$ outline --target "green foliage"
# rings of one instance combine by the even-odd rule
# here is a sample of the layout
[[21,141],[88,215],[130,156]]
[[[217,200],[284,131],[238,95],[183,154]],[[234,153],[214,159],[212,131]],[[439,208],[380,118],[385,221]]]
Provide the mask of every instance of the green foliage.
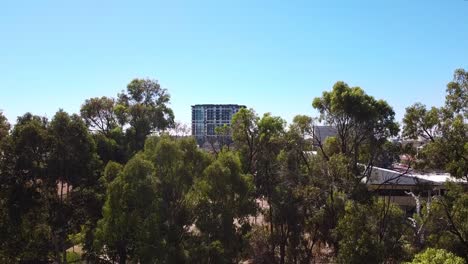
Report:
[[453,252],[468,259],[468,223],[467,219],[468,211],[468,194],[461,185],[449,182],[445,184],[447,192],[444,196],[438,197],[432,202],[430,209],[430,225],[428,225],[428,231],[429,235],[427,241],[429,246],[448,250]]
[[49,151],[47,129],[47,120],[28,113],[18,119],[10,135],[7,135],[1,143],[0,182],[0,254],[5,262],[30,261],[45,261],[52,249],[50,242],[51,234],[51,228],[48,218],[49,198],[48,194],[47,163],[46,155]]
[[204,169],[208,166],[211,161],[207,153],[203,153],[198,149],[194,139],[186,139],[174,140],[166,136],[159,138],[149,138],[145,147],[144,154],[152,163],[155,168],[155,173],[158,183],[158,191],[161,195],[162,201],[162,206],[161,213],[163,218],[161,229],[164,233],[166,246],[165,251],[165,261],[171,263],[182,263],[187,261],[186,243],[189,236],[188,227],[193,224],[192,219],[193,216],[186,198],[196,179],[202,176]]
[[[360,87],[349,87],[345,82],[337,82],[333,87],[331,92],[323,92],[322,97],[315,98],[312,104],[321,114],[320,119],[331,125],[335,126],[338,130],[339,139],[344,143],[347,135],[367,139],[374,138],[378,139],[396,135],[398,131],[398,126],[394,119],[395,114],[392,108],[383,100],[377,100],[366,94]],[[348,146],[343,145],[342,153],[348,153]]]
[[464,115],[464,118],[468,118],[468,72],[463,69],[457,69],[454,73],[453,81],[447,84],[446,106],[447,106],[448,110],[458,114],[459,113]]
[[98,152],[102,160],[106,163],[111,160],[124,163],[133,155],[137,152],[143,149],[146,137],[152,133],[162,131],[174,125],[174,115],[172,109],[168,107],[170,100],[170,96],[166,89],[161,88],[157,81],[148,79],[134,79],[127,85],[127,89],[118,94],[117,99],[105,97],[88,99],[82,106],[80,112],[87,125],[91,130],[96,132],[95,137],[98,147]]
[[126,123],[130,125],[126,132],[127,139],[129,143],[130,153],[134,153],[143,148],[146,137],[153,132],[163,130],[173,126],[174,122],[174,115],[172,110],[168,106],[170,100],[170,96],[166,89],[162,88],[157,81],[148,79],[133,79],[127,86],[127,90],[118,95],[116,114],[118,119],[122,126]]
[[0,143],[9,133],[10,127],[10,123],[9,125],[8,121],[1,111],[0,112]]
[[[81,225],[85,224],[89,225],[93,225],[101,215],[99,209],[102,205],[101,198],[98,194],[101,190],[99,182],[99,173],[100,165],[94,141],[82,119],[77,115],[69,115],[61,110],[56,113],[48,126],[49,142],[50,150],[48,154],[47,171],[48,175],[48,179],[54,186],[58,186],[57,195],[51,196],[51,210],[54,212],[51,218],[55,247],[65,254],[65,250],[71,245],[68,239],[68,235],[79,231]],[[84,247],[87,247],[91,238],[87,237]]]
[[293,121],[291,127],[292,130],[296,129],[299,134],[302,135],[302,138],[305,138],[306,135],[310,135],[313,131],[313,121],[311,117],[310,116],[302,115],[296,115],[293,119]]
[[270,232],[267,227],[259,225],[253,225],[251,232],[248,233],[247,238],[249,242],[249,256],[253,263],[275,263],[276,257],[270,250],[271,239]]
[[404,117],[403,122],[405,125],[403,131],[403,136],[409,138],[414,139],[418,139],[420,136],[426,139],[434,139],[438,135],[439,123],[439,109],[433,107],[429,110],[426,109],[426,106],[420,103],[417,103],[407,108],[406,109],[406,113]]
[[466,263],[464,259],[457,256],[452,253],[449,252],[442,249],[429,248],[424,251],[424,252],[417,254],[414,258],[412,262],[407,262],[410,264],[464,264]]
[[283,144],[284,129],[285,121],[279,117],[272,116],[267,112],[257,123],[258,130],[257,149],[256,155],[254,160],[255,170],[255,183],[259,193],[265,195],[269,200],[272,196],[273,190],[278,179],[278,170],[279,166],[277,158],[281,151]]
[[[368,168],[378,159],[382,152],[383,147],[389,137],[396,136],[399,130],[398,124],[395,121],[395,114],[392,108],[384,100],[377,100],[373,97],[368,95],[359,87],[349,87],[345,82],[336,82],[331,92],[323,92],[322,97],[318,97],[313,100],[312,106],[320,112],[320,120],[336,128],[337,132],[335,142],[329,142],[328,151],[334,154],[338,153],[337,148],[339,148],[339,153],[345,156],[349,159],[349,168],[352,172],[354,180],[350,182],[351,191],[362,188],[361,181],[367,176]],[[330,155],[325,150],[322,146],[321,151],[323,156],[328,160]],[[363,164],[367,167],[364,168],[357,164]]]
[[232,132],[232,136],[236,146],[238,150],[241,154],[241,160],[244,172],[249,173],[253,175],[255,171],[255,157],[258,151],[258,139],[259,135],[258,128],[258,124],[259,118],[255,112],[251,109],[241,108],[233,117],[231,122]]
[[2,240],[1,245],[4,256],[21,261],[31,261],[35,262],[46,261],[51,256],[59,263],[66,249],[70,244],[68,237],[81,225],[87,223],[91,219],[99,217],[101,204],[95,193],[99,185],[96,171],[99,167],[99,162],[95,150],[94,142],[82,120],[76,115],[71,116],[59,110],[50,123],[45,119],[28,113],[19,118],[11,133],[1,144],[2,151],[0,164],[1,184],[2,232],[7,240]]
[[215,132],[216,136],[215,139],[219,144],[220,149],[221,149],[225,148],[229,150],[232,143],[233,142],[231,137],[232,133],[232,130],[230,125],[224,124],[223,126],[219,126],[215,128]]
[[79,253],[73,252],[66,252],[66,255],[67,263],[80,263],[81,261],[81,255]]
[[159,217],[157,213],[160,207],[160,200],[157,191],[155,178],[152,176],[154,168],[150,162],[145,160],[138,154],[126,164],[123,170],[111,184],[108,188],[105,204],[103,210],[103,217],[98,223],[98,227],[96,231],[96,248],[100,249],[112,258],[124,263],[127,258],[138,260],[144,260],[149,261],[157,256],[152,255],[148,256],[152,249],[160,247],[160,243],[158,225]]
[[236,155],[230,152],[222,151],[214,162],[206,168],[203,177],[197,180],[191,193],[187,199],[193,204],[195,215],[195,225],[198,230],[200,242],[198,256],[193,257],[203,263],[236,263],[240,260],[239,255],[244,249],[247,243],[242,239],[250,227],[247,216],[255,214],[256,208],[253,195],[253,183],[250,175],[242,174],[240,160]]
[[188,227],[193,224],[191,207],[188,202],[187,196],[193,185],[195,180],[201,177],[205,169],[211,161],[207,154],[199,151],[193,139],[184,139],[174,140],[167,136],[161,137],[150,137],[146,142],[144,151],[131,159],[122,170],[120,164],[109,162],[105,170],[104,179],[109,182],[105,205],[103,211],[103,219],[99,221],[96,233],[95,247],[104,253],[110,255],[114,259],[124,263],[127,259],[144,262],[183,263],[187,261],[188,255],[186,245],[190,236]]
[[402,256],[402,237],[404,226],[404,216],[402,211],[396,206],[385,200],[378,200],[369,204],[361,204],[350,201],[347,202],[344,216],[340,220],[335,232],[340,239],[339,246],[338,257],[339,263],[380,263],[390,261],[398,261]]
[[401,143],[388,141],[385,141],[381,147],[377,150],[373,150],[371,146],[367,145],[363,146],[363,150],[360,155],[360,160],[370,160],[372,159],[371,155],[374,154],[375,156],[373,159],[373,165],[377,167],[391,169],[394,163],[400,162],[400,154],[404,153]]
[[[403,134],[407,138],[424,138],[427,144],[421,149],[404,149],[401,145],[390,143],[387,139],[399,133],[393,110],[385,101],[375,99],[358,87],[349,87],[345,82],[337,82],[332,89],[315,98],[312,105],[321,113],[318,120],[337,128],[337,135],[319,143],[315,134],[314,118],[303,115],[296,116],[288,127],[282,118],[267,113],[260,117],[251,109],[241,109],[233,118],[231,126],[218,127],[216,131],[222,146],[212,155],[199,149],[194,139],[169,137],[164,131],[174,125],[174,115],[169,107],[170,95],[155,80],[134,79],[116,99],[105,97],[87,99],[80,110],[81,117],[59,110],[51,121],[28,113],[20,117],[12,129],[0,112],[0,263],[62,263],[82,259],[95,263],[102,255],[120,263],[236,263],[247,260],[257,263],[308,263],[334,261],[341,263],[393,263],[410,259],[413,252],[433,247],[415,257],[414,263],[462,263],[456,255],[467,258],[468,214],[468,198],[465,186],[448,182],[444,195],[428,198],[412,217],[407,217],[389,198],[377,199],[364,182],[372,166],[388,167],[399,158],[399,153],[417,153],[417,167],[425,169],[447,170],[457,178],[467,178],[467,73],[460,69],[455,72],[454,79],[447,87],[446,106],[428,109],[422,104],[410,105],[405,116]],[[68,247],[81,244],[85,253],[81,256],[65,252]],[[226,140],[231,133],[234,141]]]
[[125,134],[120,126],[110,131],[107,136],[100,133],[96,133],[92,134],[95,142],[96,142],[97,152],[100,158],[103,162],[105,164],[110,161],[114,161],[122,163],[128,161],[130,155],[128,152],[128,147],[126,141]]
[[106,185],[108,185],[112,183],[118,176],[121,171],[123,170],[123,166],[120,164],[116,162],[115,162],[112,161],[108,162],[104,170],[103,179],[104,180]]
[[114,110],[115,106],[115,100],[104,96],[100,98],[95,98],[87,99],[81,107],[80,112],[81,116],[85,121],[87,126],[93,130],[108,136],[112,130],[118,127],[118,122],[116,114]]
[[57,182],[63,182],[76,187],[80,185],[92,185],[97,182],[98,176],[95,172],[95,168],[99,165],[97,160],[95,144],[84,123],[80,117],[76,115],[70,116],[62,111],[58,111],[51,121],[48,129],[51,141],[50,142],[51,150],[49,154],[48,170],[53,180]]
[[467,78],[468,74],[463,70],[460,69],[455,71],[454,81],[447,84],[447,93],[445,106],[440,108],[433,107],[428,111],[424,105],[417,103],[412,106],[407,108],[405,116],[403,120],[404,125],[403,136],[414,139],[420,138],[424,138],[427,142],[418,154],[416,167],[420,169],[441,170],[445,170],[455,177],[468,179],[468,164],[467,160],[468,152],[468,126],[465,121],[468,116],[467,111],[468,83]]
[[232,124],[233,138],[239,152],[244,173],[248,173],[255,175],[254,182],[258,190],[259,194],[266,195],[268,200],[270,192],[274,185],[270,182],[275,180],[274,169],[277,155],[279,155],[283,138],[285,121],[279,117],[272,116],[271,114],[267,113],[260,119],[253,110],[241,109],[233,117]]

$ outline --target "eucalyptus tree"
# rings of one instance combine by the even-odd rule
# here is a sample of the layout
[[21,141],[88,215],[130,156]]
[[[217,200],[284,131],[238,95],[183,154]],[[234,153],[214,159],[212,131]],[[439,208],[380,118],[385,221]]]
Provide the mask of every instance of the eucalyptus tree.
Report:
[[[426,143],[417,151],[415,168],[423,170],[447,171],[456,179],[468,180],[468,127],[467,121],[468,89],[468,72],[462,69],[457,69],[454,74],[453,81],[447,84],[445,105],[439,108],[435,107],[428,108],[421,103],[417,103],[407,108],[403,121],[404,125],[403,136],[412,139],[423,139]],[[444,248],[466,258],[468,250],[467,235],[468,230],[466,218],[468,202],[466,189],[453,183],[446,183],[447,188],[445,195],[438,197],[427,203],[427,215],[425,215],[425,228],[427,235],[426,244],[433,247]]]
[[128,124],[129,126],[126,131],[127,140],[129,141],[129,146],[131,153],[143,149],[145,141],[147,136],[154,132],[162,131],[174,125],[174,115],[172,110],[169,106],[170,96],[167,89],[162,88],[157,81],[149,79],[134,79],[127,85],[127,89],[118,94],[117,104],[115,110],[118,119],[121,125]]
[[94,132],[94,136],[98,147],[98,152],[102,160],[106,163],[111,160],[124,163],[133,155],[137,152],[143,149],[146,137],[154,133],[163,131],[174,126],[174,115],[172,110],[169,106],[170,102],[170,96],[167,89],[162,88],[156,80],[146,79],[134,79],[127,86],[127,88],[117,95],[116,99],[108,97],[92,98],[86,100],[82,106],[80,112],[90,130]]
[[[162,241],[158,227],[160,225],[158,212],[160,208],[160,197],[157,192],[156,187],[156,180],[154,176],[154,167],[150,162],[143,159],[142,155],[135,155],[125,166],[107,188],[106,202],[103,208],[103,217],[98,223],[95,236],[95,248],[119,263],[127,263],[128,260],[136,262],[140,261],[147,263],[155,262],[157,258],[158,249],[160,249]],[[107,167],[112,166],[110,162]]]
[[116,104],[115,99],[103,96],[99,98],[99,97],[87,99],[81,107],[80,112],[81,116],[85,121],[87,126],[93,131],[109,136],[111,131],[116,128],[120,125],[115,112],[115,108]]
[[270,261],[277,258],[276,253],[279,248],[278,262],[283,263],[287,262],[296,263],[312,260],[312,249],[318,239],[317,233],[319,204],[324,201],[318,192],[318,188],[312,181],[312,162],[311,152],[313,148],[312,143],[308,138],[312,132],[312,118],[305,116],[296,116],[290,128],[285,130],[285,121],[279,117],[276,117],[266,113],[262,118],[258,118],[253,111],[244,110],[234,116],[232,128],[234,135],[234,142],[239,150],[239,154],[244,162],[244,168],[253,173],[257,197],[268,205],[260,211],[268,226],[268,252],[256,252],[255,254],[266,256]]
[[[325,91],[322,96],[314,99],[312,105],[320,112],[320,116],[319,120],[336,128],[337,133],[336,137],[339,153],[345,157],[348,161],[349,167],[353,175],[349,182],[351,189],[346,192],[353,192],[360,185],[362,180],[368,176],[376,158],[376,156],[387,141],[389,137],[396,136],[399,130],[398,125],[395,120],[395,114],[392,108],[384,100],[377,100],[373,97],[367,94],[359,87],[349,87],[345,82],[336,82],[331,92]],[[366,167],[364,169],[358,164],[362,164]],[[367,155],[362,155],[365,150]]]
[[231,122],[232,132],[232,136],[235,144],[237,148],[241,155],[241,160],[243,168],[244,173],[249,173],[255,176],[256,168],[255,159],[259,150],[258,143],[259,138],[258,125],[259,118],[253,109],[241,108],[233,117]]
[[304,136],[311,128],[312,122],[311,118],[306,116],[296,116],[286,132],[281,137],[281,149],[276,158],[277,164],[277,178],[273,186],[272,197],[269,204],[272,210],[271,216],[267,218],[274,227],[274,231],[270,238],[279,248],[278,263],[309,263],[313,260],[312,250],[317,240],[318,215],[320,200],[319,189],[313,184],[311,172],[311,158],[309,154],[312,149],[312,143]]
[[440,108],[432,107],[428,109],[422,103],[417,103],[407,108],[403,121],[404,125],[403,134],[406,138],[415,139],[422,138],[428,141],[419,152],[416,166],[421,169],[444,170],[448,172],[454,177],[468,179],[468,125],[466,121],[468,117],[467,107],[468,103],[468,72],[462,69],[455,70],[454,80],[447,85],[447,92],[445,106]]
[[465,186],[452,182],[447,182],[445,195],[434,198],[427,211],[426,216],[426,230],[427,236],[425,241],[427,246],[437,248],[442,248],[468,259],[468,222],[466,217],[468,214],[468,193],[464,187]]
[[161,137],[151,137],[146,141],[144,155],[153,165],[155,169],[155,176],[158,182],[157,187],[162,199],[161,215],[163,222],[160,228],[164,233],[164,237],[166,244],[165,255],[165,261],[171,263],[182,263],[188,261],[186,240],[190,237],[189,227],[193,224],[193,214],[187,201],[187,196],[197,178],[201,177],[206,167],[210,164],[211,160],[209,154],[205,153],[198,149],[194,139],[189,138],[175,140],[166,135]]
[[405,230],[404,213],[396,204],[391,204],[381,199],[377,199],[371,203],[363,204],[350,200],[346,202],[346,206],[344,215],[339,221],[337,228],[334,231],[339,241],[339,250],[337,258],[339,263],[361,263],[365,262],[374,263],[378,263],[397,262],[403,260],[405,256],[403,235]]
[[81,107],[80,114],[91,132],[96,143],[98,153],[103,162],[106,163],[111,160],[119,162],[125,162],[129,159],[128,148],[125,138],[124,130],[123,126],[126,124],[119,123],[115,109],[117,105],[115,99],[103,96],[104,97],[99,97],[87,99]]
[[105,169],[104,180],[107,187],[106,201],[103,211],[103,219],[99,220],[94,247],[100,252],[108,254],[121,263],[128,260],[144,262],[181,263],[188,263],[190,247],[188,248],[189,239],[192,235],[190,230],[197,212],[193,212],[187,197],[195,181],[202,176],[205,169],[211,162],[210,155],[199,150],[193,139],[174,139],[167,135],[159,137],[149,137],[146,141],[144,150],[133,157],[123,168],[115,162],[109,162]]
[[48,142],[49,138],[47,131],[48,121],[44,118],[28,113],[18,118],[10,134],[6,134],[0,143],[0,223],[0,253],[2,262],[10,263],[21,262],[29,262],[44,263],[48,261],[48,255],[53,249],[49,243],[51,236],[51,228],[49,222],[49,197],[50,187],[54,188],[47,176],[47,155],[50,150]]
[[203,176],[197,179],[193,188],[189,195],[189,200],[192,204],[195,213],[194,218],[195,227],[197,228],[199,235],[196,235],[195,241],[201,241],[196,247],[197,254],[193,254],[192,261],[200,263],[239,263],[241,254],[247,247],[246,233],[250,230],[249,216],[256,214],[256,206],[253,193],[254,187],[251,175],[242,173],[241,164],[238,156],[226,150],[220,152],[215,161],[208,166],[205,170]]
[[6,255],[14,256],[17,261],[31,261],[35,262],[48,261],[51,255],[57,263],[66,262],[65,250],[72,245],[67,237],[76,232],[79,226],[99,217],[101,204],[96,196],[99,163],[95,150],[94,143],[83,120],[77,115],[71,116],[59,110],[50,122],[45,118],[28,113],[18,118],[17,122],[9,135],[2,139],[1,146],[0,178],[2,207],[2,221],[5,225],[2,247]]
[[9,124],[7,119],[0,110],[0,141],[7,136],[8,136],[10,128],[10,124]]
[[[60,109],[53,117],[48,127],[49,142],[50,150],[48,154],[48,178],[58,189],[53,192],[51,204],[51,221],[53,229],[53,240],[56,250],[61,250],[65,262],[65,250],[73,245],[69,239],[69,235],[79,232],[82,227],[89,230],[95,227],[97,220],[101,217],[102,195],[102,187],[99,181],[101,165],[96,150],[95,142],[84,121],[76,114],[70,115]],[[83,242],[85,249],[90,246],[92,233],[88,231]]]
[[447,84],[446,93],[447,91],[446,100],[446,107],[450,110],[455,114],[462,114],[466,120],[468,117],[468,71],[461,69],[455,69],[453,80]]

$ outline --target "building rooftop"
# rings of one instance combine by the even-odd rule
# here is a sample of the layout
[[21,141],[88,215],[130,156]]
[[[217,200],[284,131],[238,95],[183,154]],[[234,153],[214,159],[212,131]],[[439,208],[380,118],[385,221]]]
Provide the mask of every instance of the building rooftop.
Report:
[[245,105],[233,104],[194,104],[196,105],[192,105],[191,107],[200,106],[212,107],[223,106],[228,106],[241,107],[245,107],[243,108],[247,107]]
[[440,185],[447,181],[450,181],[462,183],[466,183],[466,180],[457,179],[453,177],[448,173],[427,173],[417,172],[410,170],[395,170],[376,167],[373,167],[370,178],[367,184],[376,185],[384,184],[395,185],[415,185],[419,184]]

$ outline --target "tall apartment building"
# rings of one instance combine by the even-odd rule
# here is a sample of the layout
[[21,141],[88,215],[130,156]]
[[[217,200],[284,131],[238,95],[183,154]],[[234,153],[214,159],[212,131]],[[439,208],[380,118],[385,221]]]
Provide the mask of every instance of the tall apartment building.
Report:
[[231,121],[233,115],[238,112],[241,108],[245,108],[245,105],[229,104],[202,104],[198,105],[192,105],[192,134],[196,139],[199,145],[201,145],[212,137],[216,137],[215,130],[216,127],[225,125],[225,124],[229,125]]

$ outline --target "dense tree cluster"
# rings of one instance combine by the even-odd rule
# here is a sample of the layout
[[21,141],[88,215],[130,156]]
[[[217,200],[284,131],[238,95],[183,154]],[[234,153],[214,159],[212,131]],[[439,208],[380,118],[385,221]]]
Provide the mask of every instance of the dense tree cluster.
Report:
[[405,125],[403,132],[405,136],[415,139],[419,137],[426,139],[430,142],[418,154],[420,158],[417,165],[422,168],[445,170],[449,172],[456,177],[468,179],[468,148],[466,120],[468,119],[468,72],[462,69],[455,70],[454,80],[447,85],[446,105],[440,108],[432,107],[428,110],[424,104],[417,103],[407,108],[403,121]]
[[[312,106],[320,113],[318,119],[298,114],[288,126],[282,118],[268,113],[260,116],[252,109],[242,109],[234,116],[231,125],[217,128],[219,148],[212,152],[200,149],[192,137],[175,137],[168,129],[179,127],[169,106],[171,96],[155,80],[135,79],[115,98],[108,97],[92,98],[85,101],[79,115],[58,111],[51,120],[28,113],[18,118],[12,127],[0,112],[0,263],[68,263],[73,259],[75,247],[80,251],[78,259],[91,263],[324,263],[398,263],[404,261],[415,263],[440,263],[449,257],[455,263],[463,263],[468,257],[468,194],[466,184],[447,183],[446,194],[427,198],[411,193],[419,201],[414,215],[408,215],[388,197],[381,197],[366,187],[373,166],[389,166],[403,154],[414,157],[416,168],[423,170],[445,170],[458,179],[467,180],[467,136],[468,73],[457,69],[453,82],[448,83],[445,107],[428,109],[419,103],[407,108],[402,131],[403,137],[425,140],[423,147],[418,150],[392,143],[389,139],[400,134],[393,110],[388,104],[365,93],[363,89],[338,82],[332,88],[313,100]],[[314,131],[317,122],[336,127],[337,135],[322,142]]]

